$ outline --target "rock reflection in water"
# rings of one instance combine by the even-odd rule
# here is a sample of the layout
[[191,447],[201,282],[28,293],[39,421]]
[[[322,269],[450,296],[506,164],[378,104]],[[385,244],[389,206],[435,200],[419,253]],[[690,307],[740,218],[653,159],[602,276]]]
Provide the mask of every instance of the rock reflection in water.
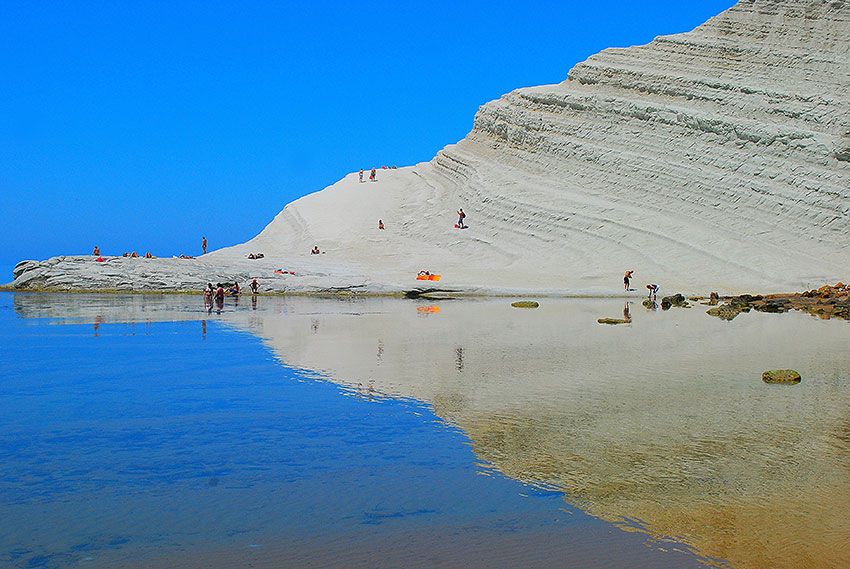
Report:
[[[423,318],[415,303],[398,300],[323,301],[307,299],[271,299],[258,312],[223,311],[219,320],[259,335],[287,365],[318,370],[369,398],[375,393],[415,398],[432,404],[437,414],[465,430],[477,455],[511,477],[562,489],[567,500],[604,519],[639,524],[652,535],[679,537],[708,556],[726,559],[740,568],[845,567],[850,565],[850,526],[843,515],[850,507],[850,361],[846,356],[850,329],[845,322],[822,322],[801,314],[755,314],[728,323],[706,316],[700,308],[631,314],[632,327],[597,327],[595,319],[616,309],[618,301],[547,300],[537,311],[516,311],[504,300],[446,302],[436,318]],[[764,385],[759,378],[764,369],[792,367],[802,373],[804,382],[795,386]],[[190,301],[164,299],[173,306],[134,307],[135,317],[174,314],[182,318]],[[45,307],[29,308],[15,298],[19,312],[45,315]],[[121,318],[98,305],[98,312],[110,321]],[[77,316],[86,318],[84,301]]]

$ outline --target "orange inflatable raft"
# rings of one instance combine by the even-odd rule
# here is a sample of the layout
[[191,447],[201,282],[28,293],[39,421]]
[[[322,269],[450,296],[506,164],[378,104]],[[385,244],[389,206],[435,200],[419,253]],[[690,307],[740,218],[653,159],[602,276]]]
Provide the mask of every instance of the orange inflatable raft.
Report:
[[431,281],[438,281],[441,279],[441,275],[437,274],[420,274],[416,276],[417,281],[418,280]]

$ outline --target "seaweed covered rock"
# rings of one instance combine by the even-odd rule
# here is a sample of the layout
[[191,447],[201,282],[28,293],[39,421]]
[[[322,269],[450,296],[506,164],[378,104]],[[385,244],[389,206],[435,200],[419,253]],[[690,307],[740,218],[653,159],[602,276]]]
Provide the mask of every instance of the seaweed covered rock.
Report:
[[511,306],[515,308],[539,308],[539,303],[535,301],[517,301],[511,303]]
[[631,320],[611,318],[601,318],[596,321],[600,324],[614,325],[623,324],[630,324]]
[[663,297],[661,301],[661,306],[662,310],[668,310],[672,307],[688,307],[689,305],[686,298],[681,293],[674,295]]
[[727,321],[731,321],[744,311],[739,307],[733,306],[728,304],[724,304],[710,309],[707,312],[708,315],[720,318]]
[[801,382],[801,376],[797,371],[788,369],[781,369],[779,370],[772,370],[764,371],[762,375],[762,382],[770,384],[797,384]]

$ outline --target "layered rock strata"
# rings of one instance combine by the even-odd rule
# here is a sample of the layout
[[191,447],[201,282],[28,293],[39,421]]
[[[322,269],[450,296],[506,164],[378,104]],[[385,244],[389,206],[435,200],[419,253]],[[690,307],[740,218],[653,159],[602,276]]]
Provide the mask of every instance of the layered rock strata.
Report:
[[[330,187],[289,204],[262,233],[248,243],[208,254],[212,273],[201,281],[229,276],[227,267],[251,251],[263,251],[272,263],[311,262],[307,253],[316,244],[325,252],[322,286],[384,291],[415,288],[414,274],[422,268],[442,274],[445,288],[483,292],[530,290],[581,294],[617,291],[623,271],[635,268],[638,281],[659,282],[668,290],[725,292],[798,290],[845,278],[850,259],[850,40],[850,2],[843,0],[744,0],[689,33],[659,37],[645,46],[607,49],[575,66],[563,83],[517,90],[481,107],[468,137],[442,150],[432,161],[409,168],[378,172],[378,183],[359,183],[354,173]],[[146,288],[154,281],[175,281],[171,266],[150,263],[146,275],[123,273],[127,288]],[[43,286],[46,281],[26,273],[16,281],[16,287]],[[453,229],[458,207],[466,209],[470,229]],[[292,278],[282,290],[309,290],[312,286]],[[81,276],[81,289],[105,286]]]

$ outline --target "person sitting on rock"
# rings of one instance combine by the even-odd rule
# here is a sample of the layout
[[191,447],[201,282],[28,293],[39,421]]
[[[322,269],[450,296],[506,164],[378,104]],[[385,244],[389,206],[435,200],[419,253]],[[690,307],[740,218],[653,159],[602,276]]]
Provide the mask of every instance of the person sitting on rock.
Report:
[[418,276],[430,276],[431,274],[430,272],[426,270],[423,270],[418,273]]
[[311,255],[317,255],[321,253],[319,248],[318,246],[314,246],[314,247],[311,251]]
[[136,251],[133,251],[130,255],[131,258],[138,258],[139,256]]
[[98,258],[101,254],[99,247],[100,246],[95,246],[92,252],[93,257],[94,256],[98,256]]
[[145,258],[150,259],[154,258],[151,252],[146,252],[145,257]]
[[241,291],[238,282],[234,282],[233,286],[229,288],[229,293],[232,295],[236,295],[240,294]]

